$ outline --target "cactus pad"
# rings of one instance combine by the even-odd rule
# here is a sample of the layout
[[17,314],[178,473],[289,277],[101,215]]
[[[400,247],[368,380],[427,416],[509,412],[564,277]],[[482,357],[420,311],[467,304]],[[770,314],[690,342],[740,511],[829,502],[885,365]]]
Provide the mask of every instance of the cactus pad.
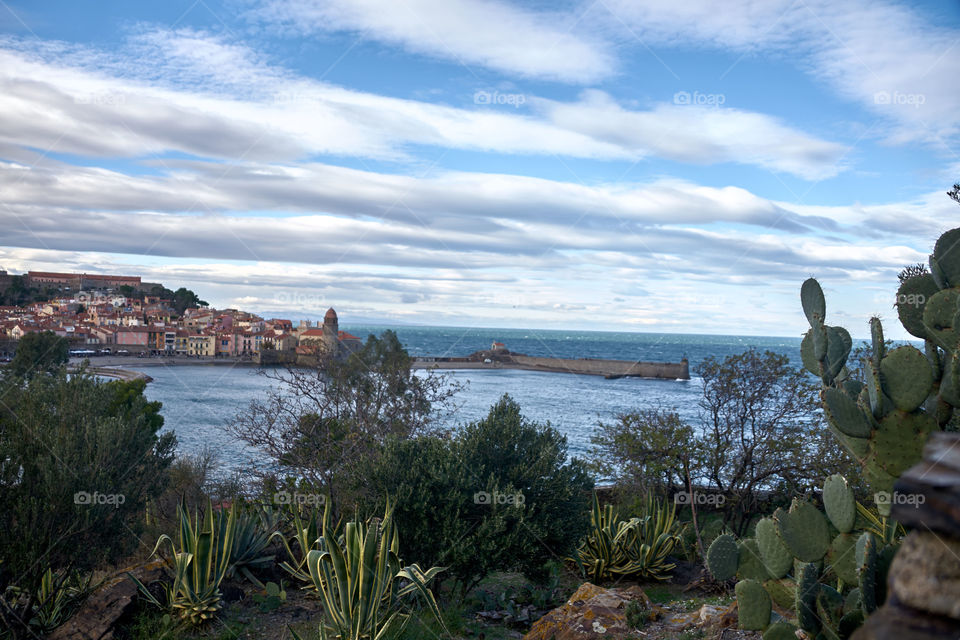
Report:
[[857,513],[855,497],[852,489],[844,477],[838,474],[827,477],[823,487],[823,500],[826,513],[831,522],[840,533],[849,533],[854,526]]
[[830,586],[825,584],[821,584],[816,600],[817,613],[823,627],[823,634],[827,637],[839,638],[835,631],[839,626],[840,620],[843,615],[843,599],[842,595]]
[[897,293],[897,300],[896,305],[899,318],[904,328],[915,337],[926,340],[930,338],[923,320],[925,303],[940,290],[931,275],[927,274],[909,279],[902,283]]
[[898,409],[909,412],[913,411],[922,405],[933,388],[933,374],[929,361],[925,355],[913,346],[905,345],[891,351],[880,363],[880,375],[883,388]]
[[856,546],[857,538],[848,533],[841,533],[834,538],[827,553],[827,561],[835,574],[848,585],[856,584],[858,580],[856,557]]
[[817,323],[825,321],[825,298],[821,287],[815,278],[809,278],[801,285],[801,305],[808,321],[811,327]]
[[774,580],[768,580],[764,582],[764,586],[774,603],[779,607],[786,610],[792,610],[795,604],[796,593],[797,585],[792,579],[785,578]]
[[789,623],[781,620],[770,625],[762,635],[762,640],[796,640],[796,627]]
[[776,523],[779,535],[793,555],[803,562],[814,562],[822,559],[829,547],[830,539],[828,524],[825,517],[812,504],[795,499],[788,512],[778,508],[773,516]]
[[805,333],[801,343],[801,360],[804,368],[815,376],[820,376],[820,366],[815,354],[814,350],[812,334],[813,330],[811,329]]
[[[921,458],[923,447],[931,431],[938,430],[937,422],[927,414],[919,413],[907,413],[895,411],[880,420],[880,426],[871,440],[871,451],[867,461],[867,466],[877,465],[894,479],[915,463]],[[890,490],[887,486],[881,487],[874,486],[875,490]]]
[[826,326],[827,344],[827,349],[824,364],[824,373],[822,377],[825,384],[830,384],[842,370],[846,362],[852,347],[852,340],[847,330],[842,327]]
[[737,575],[737,579],[744,580],[750,579],[760,581],[768,580],[774,577],[764,563],[755,539],[749,538],[741,541],[738,546],[739,553]]
[[938,264],[940,273],[945,280],[945,286],[960,286],[960,227],[946,232],[940,236],[935,245],[931,260]]
[[706,561],[707,567],[713,577],[719,581],[725,581],[735,577],[739,562],[739,549],[733,536],[729,534],[722,534],[715,539],[708,549]]
[[772,609],[772,603],[769,595],[760,583],[755,580],[742,580],[736,584],[735,590],[737,601],[739,628],[747,630],[764,630],[770,623],[770,616]]
[[839,430],[849,436],[861,438],[869,438],[871,431],[871,426],[861,411],[856,401],[845,392],[833,387],[823,389],[821,396],[825,413],[829,421]]
[[923,314],[923,323],[930,338],[942,348],[948,351],[956,350],[957,345],[957,334],[954,324],[957,307],[957,298],[960,293],[960,287],[939,291],[926,301]]
[[777,532],[776,524],[772,518],[766,517],[757,522],[755,539],[763,562],[772,577],[777,578],[783,577],[792,568],[793,556]]
[[797,589],[795,603],[795,608],[799,625],[804,630],[815,636],[820,629],[820,622],[816,609],[816,599],[820,589],[819,573],[815,564],[808,563],[801,566],[798,574]]

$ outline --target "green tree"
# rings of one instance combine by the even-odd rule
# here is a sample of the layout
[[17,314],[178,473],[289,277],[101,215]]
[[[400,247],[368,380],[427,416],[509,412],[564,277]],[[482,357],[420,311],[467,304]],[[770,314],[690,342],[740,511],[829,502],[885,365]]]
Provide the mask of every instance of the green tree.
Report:
[[[81,372],[69,376],[62,370],[54,375],[35,375],[26,380],[8,377],[2,381],[3,401],[0,405],[0,532],[0,595],[9,584],[34,592],[46,568],[90,570],[103,562],[115,562],[138,546],[137,533],[142,530],[144,505],[162,491],[176,441],[172,433],[158,434],[163,423],[158,403],[150,403],[142,396],[142,384],[119,381],[103,383]],[[15,613],[13,602],[1,601],[0,608],[8,622]]]
[[621,415],[616,423],[602,426],[593,439],[593,468],[610,470],[616,479],[625,481],[642,491],[687,490],[688,485],[721,494],[724,500],[722,512],[724,524],[740,535],[748,529],[752,517],[762,509],[765,496],[774,495],[783,500],[814,489],[829,474],[851,472],[852,462],[823,428],[817,385],[806,373],[790,365],[788,358],[777,353],[752,350],[720,360],[708,358],[696,369],[702,385],[697,424],[687,426],[674,411],[660,408]]
[[592,448],[590,466],[599,477],[613,480],[620,491],[627,494],[654,495],[666,498],[672,497],[672,492],[688,485],[691,456],[696,461],[697,453],[690,448],[696,441],[693,427],[684,422],[676,411],[657,407],[619,414],[613,423],[601,422],[591,438]]
[[392,331],[386,331],[379,338],[371,335],[363,347],[345,358],[322,359],[315,368],[262,369],[260,373],[279,383],[262,398],[255,399],[226,426],[228,432],[264,452],[279,464],[281,476],[333,495],[335,504],[350,504],[364,488],[363,480],[356,475],[361,463],[378,455],[382,444],[391,436],[405,438],[430,431],[459,388],[444,377],[433,374],[415,375],[412,369],[412,359]]
[[14,357],[8,368],[8,373],[14,376],[26,377],[38,372],[51,373],[63,367],[69,359],[69,344],[67,339],[56,336],[52,331],[28,333],[19,340]]
[[[567,439],[554,428],[525,419],[517,402],[504,395],[484,419],[466,425],[456,434],[427,435],[411,439],[390,438],[376,464],[365,468],[364,479],[376,495],[390,495],[395,504],[395,520],[405,533],[401,540],[403,556],[422,564],[447,566],[464,593],[493,571],[519,570],[534,578],[542,578],[546,561],[569,554],[586,530],[592,481],[582,461],[567,458]],[[382,505],[375,503],[366,507],[373,514]]]

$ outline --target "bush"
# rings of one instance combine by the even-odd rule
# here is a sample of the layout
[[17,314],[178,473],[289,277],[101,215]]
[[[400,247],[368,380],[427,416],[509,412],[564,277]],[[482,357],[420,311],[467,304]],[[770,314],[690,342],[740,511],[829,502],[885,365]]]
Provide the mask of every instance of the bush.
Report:
[[567,439],[549,425],[541,425],[523,418],[519,405],[506,394],[490,411],[485,419],[467,425],[454,437],[426,436],[408,440],[394,439],[385,446],[378,464],[365,472],[370,489],[396,497],[395,522],[405,532],[401,542],[401,556],[424,565],[447,566],[465,592],[493,570],[519,570],[534,578],[545,577],[547,560],[569,555],[586,529],[592,481],[579,459],[567,460]]
[[0,527],[1,589],[10,584],[35,592],[46,568],[87,570],[105,561],[116,561],[137,546],[145,504],[161,492],[176,441],[173,434],[157,435],[163,422],[158,404],[145,401],[142,382],[101,382],[81,373],[69,377],[62,370],[56,375],[33,375],[28,382],[7,376],[2,383],[3,402],[0,406]]

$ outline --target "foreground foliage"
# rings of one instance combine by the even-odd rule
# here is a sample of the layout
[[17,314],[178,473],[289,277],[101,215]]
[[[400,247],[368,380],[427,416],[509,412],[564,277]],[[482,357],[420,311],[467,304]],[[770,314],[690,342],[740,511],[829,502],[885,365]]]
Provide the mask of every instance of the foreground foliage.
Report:
[[177,544],[167,535],[161,535],[154,549],[155,554],[164,542],[169,542],[171,553],[169,562],[172,584],[164,584],[165,602],[160,601],[138,580],[130,574],[145,599],[158,607],[168,609],[182,621],[195,626],[211,620],[221,608],[221,598],[220,585],[231,566],[235,539],[237,506],[233,506],[225,517],[215,517],[210,503],[204,518],[197,514],[193,519],[181,505],[180,512],[180,526]]
[[[484,419],[468,424],[452,437],[428,436],[406,440],[392,439],[384,449],[379,464],[364,471],[370,489],[395,496],[394,520],[404,532],[400,553],[425,563],[447,565],[464,593],[493,571],[519,571],[536,580],[547,577],[546,562],[570,554],[588,527],[583,514],[587,512],[593,483],[581,461],[567,458],[567,439],[552,427],[525,419],[518,404],[505,394]],[[365,511],[372,514],[378,505],[368,505]]]
[[642,516],[623,520],[612,505],[601,506],[595,493],[590,519],[591,527],[590,532],[571,559],[580,568],[581,574],[595,583],[617,577],[664,580],[669,579],[669,572],[677,566],[667,560],[680,543],[682,528],[675,518],[675,505],[648,497]]
[[306,562],[314,589],[322,597],[325,623],[320,626],[320,637],[324,640],[331,636],[340,640],[377,640],[402,632],[411,616],[404,609],[403,599],[409,595],[419,595],[437,621],[442,622],[442,617],[433,595],[427,585],[444,569],[436,567],[423,571],[416,563],[402,568],[399,556],[399,535],[388,503],[383,518],[364,522],[358,519],[347,523],[341,535],[330,524],[330,503],[326,504],[324,511],[320,548],[308,552]]
[[[22,627],[22,621],[28,620],[47,568],[51,569],[55,582],[74,571],[85,572],[104,563],[116,562],[135,548],[143,525],[142,515],[147,502],[164,490],[165,472],[173,457],[174,434],[157,434],[162,425],[158,404],[144,399],[142,382],[100,382],[80,372],[69,377],[62,369],[54,374],[38,373],[27,380],[9,375],[0,380],[3,401],[0,405],[0,532],[0,619],[11,628]],[[10,586],[16,587],[19,597],[10,597]]]
[[851,349],[851,338],[844,328],[825,324],[826,306],[822,289],[815,279],[807,279],[801,290],[801,303],[811,328],[804,337],[801,350],[805,367],[820,378],[822,385],[822,403],[830,430],[862,467],[864,475],[875,492],[891,492],[895,479],[920,459],[923,445],[930,432],[946,427],[960,402],[960,227],[940,236],[929,259],[930,271],[923,269],[905,270],[896,298],[898,316],[905,330],[924,341],[924,352],[908,344],[888,351],[879,318],[871,319],[872,348],[862,363],[862,381],[852,374],[847,362]]
[[711,544],[706,557],[707,567],[716,579],[723,581],[736,577],[740,628],[765,631],[771,625],[771,603],[792,614],[792,620],[775,623],[790,632],[798,627],[814,636],[821,632],[824,637],[845,639],[886,599],[886,575],[903,533],[902,529],[857,502],[847,481],[840,476],[831,476],[823,485],[823,498],[826,515],[809,502],[795,500],[789,510],[779,509],[770,517],[763,518],[756,525],[754,537],[738,541],[730,534],[720,536]]

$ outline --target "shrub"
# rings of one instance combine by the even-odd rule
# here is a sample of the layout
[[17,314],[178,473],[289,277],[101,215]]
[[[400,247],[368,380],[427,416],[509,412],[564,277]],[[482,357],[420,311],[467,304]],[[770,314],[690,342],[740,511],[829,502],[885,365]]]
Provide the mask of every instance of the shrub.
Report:
[[63,371],[55,375],[35,375],[28,380],[4,378],[0,408],[0,532],[0,555],[3,559],[0,587],[10,582],[35,592],[45,568],[87,570],[104,561],[115,561],[136,547],[146,502],[161,492],[175,442],[173,434],[157,435],[162,423],[158,404],[145,401],[142,382],[101,382],[81,373],[69,377]]
[[449,566],[464,592],[494,570],[519,570],[536,579],[546,576],[546,561],[569,554],[585,531],[592,482],[580,460],[568,460],[566,438],[548,425],[541,425],[523,418],[519,405],[506,394],[490,411],[486,418],[468,425],[453,437],[428,436],[407,440],[392,439],[384,449],[379,464],[365,472],[370,488],[396,497],[395,520],[404,532],[401,549],[404,556],[428,565]]

